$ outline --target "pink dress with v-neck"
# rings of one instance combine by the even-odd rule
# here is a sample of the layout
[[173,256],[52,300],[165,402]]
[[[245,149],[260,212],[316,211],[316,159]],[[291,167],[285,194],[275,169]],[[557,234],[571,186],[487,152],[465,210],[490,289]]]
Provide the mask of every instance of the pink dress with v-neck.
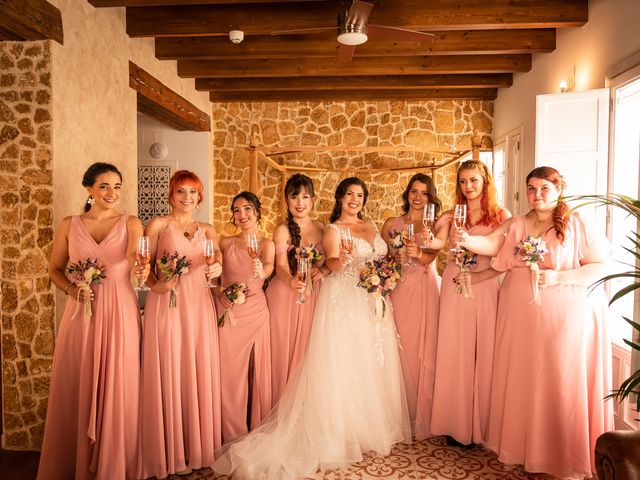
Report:
[[[499,293],[494,364],[487,445],[497,453],[502,463],[522,464],[528,472],[544,472],[559,478],[590,478],[594,469],[594,450],[597,437],[613,427],[613,410],[611,400],[603,401],[611,388],[611,345],[608,330],[609,316],[606,299],[602,286],[591,291],[587,286],[563,284],[541,289],[541,304],[530,303],[533,297],[529,267],[513,253],[515,248],[527,235],[525,215],[514,216],[504,243],[492,264],[493,268],[507,272]],[[556,237],[554,229],[542,235],[549,252],[539,264],[540,269],[570,270],[578,268],[589,259],[607,257],[609,247],[605,237],[593,228],[588,228],[579,214],[575,212],[569,215],[563,245]]]
[[169,308],[169,292],[161,293],[149,292],[145,305],[142,368],[140,458],[138,475],[141,479],[153,476],[163,478],[170,474],[188,469],[199,469],[213,464],[215,452],[221,445],[220,380],[220,369],[215,307],[210,289],[206,288],[205,264],[202,255],[206,234],[199,228],[190,241],[170,223],[159,236],[156,258],[160,260],[165,250],[170,254],[176,251],[192,262],[188,272],[180,277],[176,286],[177,298],[176,307]]
[[129,281],[130,269],[127,259],[127,216],[123,214],[100,244],[94,240],[78,216],[71,217],[68,239],[69,258],[72,263],[90,258],[105,266],[106,279],[91,288],[96,296],[92,304],[93,316],[87,316],[84,305],[69,297],[59,326],[54,356],[43,445],[37,479],[41,480],[82,479],[135,479],[138,430],[138,414],[140,325],[136,297]]
[[[269,321],[270,317],[265,295],[262,289],[263,280],[253,278],[250,258],[246,248],[237,248],[235,236],[230,245],[223,253],[223,270],[221,278],[224,286],[237,282],[245,282],[249,291],[244,304],[232,306],[231,317],[219,329],[221,365],[222,405],[222,436],[225,444],[248,432],[247,422],[254,429],[269,412],[272,406],[271,393],[271,354]],[[250,359],[253,355],[253,383],[249,386]],[[225,308],[218,302],[218,310],[221,315]],[[247,421],[249,400],[251,416]]]

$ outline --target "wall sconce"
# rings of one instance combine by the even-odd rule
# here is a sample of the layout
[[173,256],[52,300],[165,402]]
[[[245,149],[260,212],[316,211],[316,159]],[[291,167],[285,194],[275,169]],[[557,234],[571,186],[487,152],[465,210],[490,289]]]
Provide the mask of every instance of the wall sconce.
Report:
[[575,86],[575,64],[569,74],[568,80],[562,79],[560,83],[560,92],[563,93],[572,92]]

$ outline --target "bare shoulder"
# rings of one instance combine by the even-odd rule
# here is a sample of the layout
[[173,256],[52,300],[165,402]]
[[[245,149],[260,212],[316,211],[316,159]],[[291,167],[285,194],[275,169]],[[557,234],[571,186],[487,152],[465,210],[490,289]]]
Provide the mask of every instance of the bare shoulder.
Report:
[[129,215],[127,219],[127,228],[130,229],[139,229],[141,230],[143,228],[141,220],[136,216],[132,215]]
[[164,216],[155,217],[149,221],[146,227],[146,231],[147,235],[154,235],[165,229],[168,224],[168,217]]

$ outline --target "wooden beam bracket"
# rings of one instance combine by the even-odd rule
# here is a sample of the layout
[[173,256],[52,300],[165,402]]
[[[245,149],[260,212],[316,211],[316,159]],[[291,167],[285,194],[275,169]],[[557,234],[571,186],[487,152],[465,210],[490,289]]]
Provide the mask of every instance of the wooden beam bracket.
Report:
[[61,11],[46,0],[1,0],[0,5],[0,40],[15,40],[19,41],[43,40],[52,39],[63,45],[63,29]]

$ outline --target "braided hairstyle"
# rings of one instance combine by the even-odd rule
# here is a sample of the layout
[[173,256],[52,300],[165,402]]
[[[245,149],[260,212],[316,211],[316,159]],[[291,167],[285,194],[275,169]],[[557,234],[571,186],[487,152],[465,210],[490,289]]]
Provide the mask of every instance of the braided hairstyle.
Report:
[[483,182],[483,187],[481,199],[481,206],[483,217],[478,224],[495,227],[501,223],[502,217],[502,208],[498,202],[496,189],[494,180],[487,166],[482,161],[473,159],[462,162],[458,169],[456,180],[456,195],[457,203],[462,204],[467,204],[467,200],[460,187],[459,174],[465,170],[477,170],[482,178]]
[[363,203],[363,209],[358,212],[358,218],[361,219],[365,216],[363,210],[368,198],[368,190],[364,181],[357,177],[348,177],[340,182],[334,194],[335,202],[330,218],[330,223],[334,222],[341,216],[342,210],[341,201],[346,194],[349,187],[353,185],[360,185],[364,192]]
[[[111,172],[117,174],[122,182],[122,175],[116,166],[109,163],[98,162],[91,165],[85,172],[83,176],[82,182],[82,186],[87,187],[92,187],[96,182],[98,176],[104,173]],[[88,201],[91,197],[91,195],[85,204],[84,211],[87,212],[91,209],[92,203]]]
[[565,232],[567,225],[568,212],[569,210],[564,198],[564,191],[566,187],[566,183],[560,173],[555,168],[544,166],[536,168],[529,173],[526,178],[527,186],[530,178],[536,178],[548,181],[555,185],[559,189],[560,193],[555,207],[552,214],[553,224],[553,228],[559,241],[563,244],[565,237]]
[[[303,190],[314,199],[315,196],[313,182],[309,177],[303,174],[297,173],[288,179],[285,186],[284,193],[286,202],[293,196],[300,194]],[[291,273],[295,275],[297,271],[297,250],[300,246],[301,238],[301,233],[299,225],[295,221],[290,209],[291,208],[287,208],[287,226],[291,239],[291,243],[295,248],[289,250],[287,254],[288,262]]]
[[413,187],[413,183],[417,181],[426,184],[427,188],[427,195],[429,203],[435,204],[435,214],[436,219],[441,209],[441,202],[438,197],[436,188],[430,176],[423,173],[417,173],[411,177],[406,188],[402,194],[402,202],[403,200],[402,210],[405,214],[409,211],[410,207],[408,196],[410,191]]

